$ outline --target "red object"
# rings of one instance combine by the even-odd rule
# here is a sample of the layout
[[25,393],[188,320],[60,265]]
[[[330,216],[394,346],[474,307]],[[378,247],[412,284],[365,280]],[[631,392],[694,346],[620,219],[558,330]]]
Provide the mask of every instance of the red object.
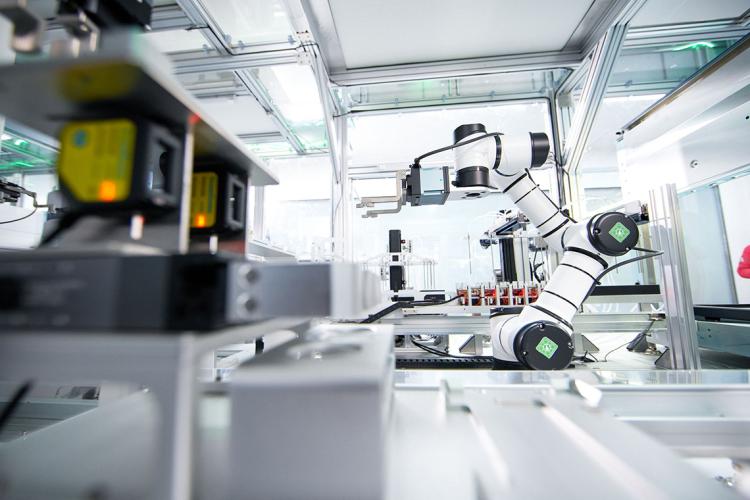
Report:
[[750,279],[750,244],[744,250],[737,269],[738,274],[743,278]]

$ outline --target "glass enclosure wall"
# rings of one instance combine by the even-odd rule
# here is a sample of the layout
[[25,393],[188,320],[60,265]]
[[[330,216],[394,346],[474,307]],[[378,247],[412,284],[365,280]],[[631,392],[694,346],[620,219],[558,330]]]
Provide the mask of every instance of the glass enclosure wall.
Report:
[[306,260],[318,258],[320,253],[319,249],[324,248],[331,235],[331,167],[328,155],[277,159],[270,159],[269,163],[279,177],[280,185],[264,187],[263,228],[262,240],[292,252],[300,259]]
[[[619,54],[608,83],[606,95],[601,104],[576,172],[571,172],[570,181],[576,184],[580,199],[581,216],[594,213],[608,206],[613,206],[625,201],[620,187],[622,183],[618,166],[618,133],[624,125],[718,56],[738,40],[733,39],[653,44],[645,46],[629,46],[629,41]],[[563,146],[567,146],[567,134],[578,106],[587,72],[585,63],[581,70],[573,75],[573,80],[564,83],[557,97],[560,128]]]
[[743,171],[716,182],[682,192],[680,196],[680,207],[686,253],[693,299],[696,304],[750,304],[750,280],[741,276],[738,269],[744,250],[750,246],[750,225],[747,220],[748,193],[750,193],[750,166]]

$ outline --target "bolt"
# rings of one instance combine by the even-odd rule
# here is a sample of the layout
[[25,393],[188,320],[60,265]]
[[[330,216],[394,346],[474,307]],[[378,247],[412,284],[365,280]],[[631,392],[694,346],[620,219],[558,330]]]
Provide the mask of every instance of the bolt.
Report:
[[256,301],[252,298],[250,298],[245,301],[244,305],[245,309],[249,312],[253,311],[256,307],[257,305]]
[[245,273],[245,278],[248,283],[252,283],[258,280],[258,273],[256,269],[252,268],[251,268]]

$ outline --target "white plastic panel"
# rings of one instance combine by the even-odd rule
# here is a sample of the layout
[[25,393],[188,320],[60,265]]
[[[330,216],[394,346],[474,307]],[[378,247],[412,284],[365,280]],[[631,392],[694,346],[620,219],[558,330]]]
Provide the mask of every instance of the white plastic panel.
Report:
[[243,134],[273,132],[278,130],[254,98],[249,96],[242,96],[234,98],[225,98],[205,99],[201,101],[203,109],[230,132],[236,134]]
[[750,8],[750,2],[746,0],[648,0],[632,20],[632,26],[648,26],[681,23],[700,22],[713,20],[738,18]]
[[459,2],[436,2],[428,0],[329,0],[347,68],[356,68],[386,65],[562,50],[592,4],[592,0],[537,0],[533,2],[506,0],[467,0]]

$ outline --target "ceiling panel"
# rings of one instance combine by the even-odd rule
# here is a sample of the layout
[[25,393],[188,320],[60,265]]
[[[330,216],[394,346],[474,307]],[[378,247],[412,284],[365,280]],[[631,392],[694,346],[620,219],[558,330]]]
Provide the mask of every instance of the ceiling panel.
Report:
[[284,5],[283,0],[202,0],[208,12],[216,21],[226,40],[232,48],[241,48],[246,45],[280,42],[287,42],[293,34]]
[[681,23],[699,22],[723,19],[731,19],[739,17],[750,8],[750,0],[648,0],[635,16],[631,24],[633,26],[648,26]]
[[458,2],[435,2],[431,0],[330,0],[331,10],[347,69],[376,66],[562,50],[594,2],[591,0],[538,0],[531,2],[512,0],[465,0]]
[[233,134],[249,134],[273,132],[277,133],[278,129],[253,97],[247,96],[241,96],[234,98],[201,99],[201,105],[205,112],[211,116]]

